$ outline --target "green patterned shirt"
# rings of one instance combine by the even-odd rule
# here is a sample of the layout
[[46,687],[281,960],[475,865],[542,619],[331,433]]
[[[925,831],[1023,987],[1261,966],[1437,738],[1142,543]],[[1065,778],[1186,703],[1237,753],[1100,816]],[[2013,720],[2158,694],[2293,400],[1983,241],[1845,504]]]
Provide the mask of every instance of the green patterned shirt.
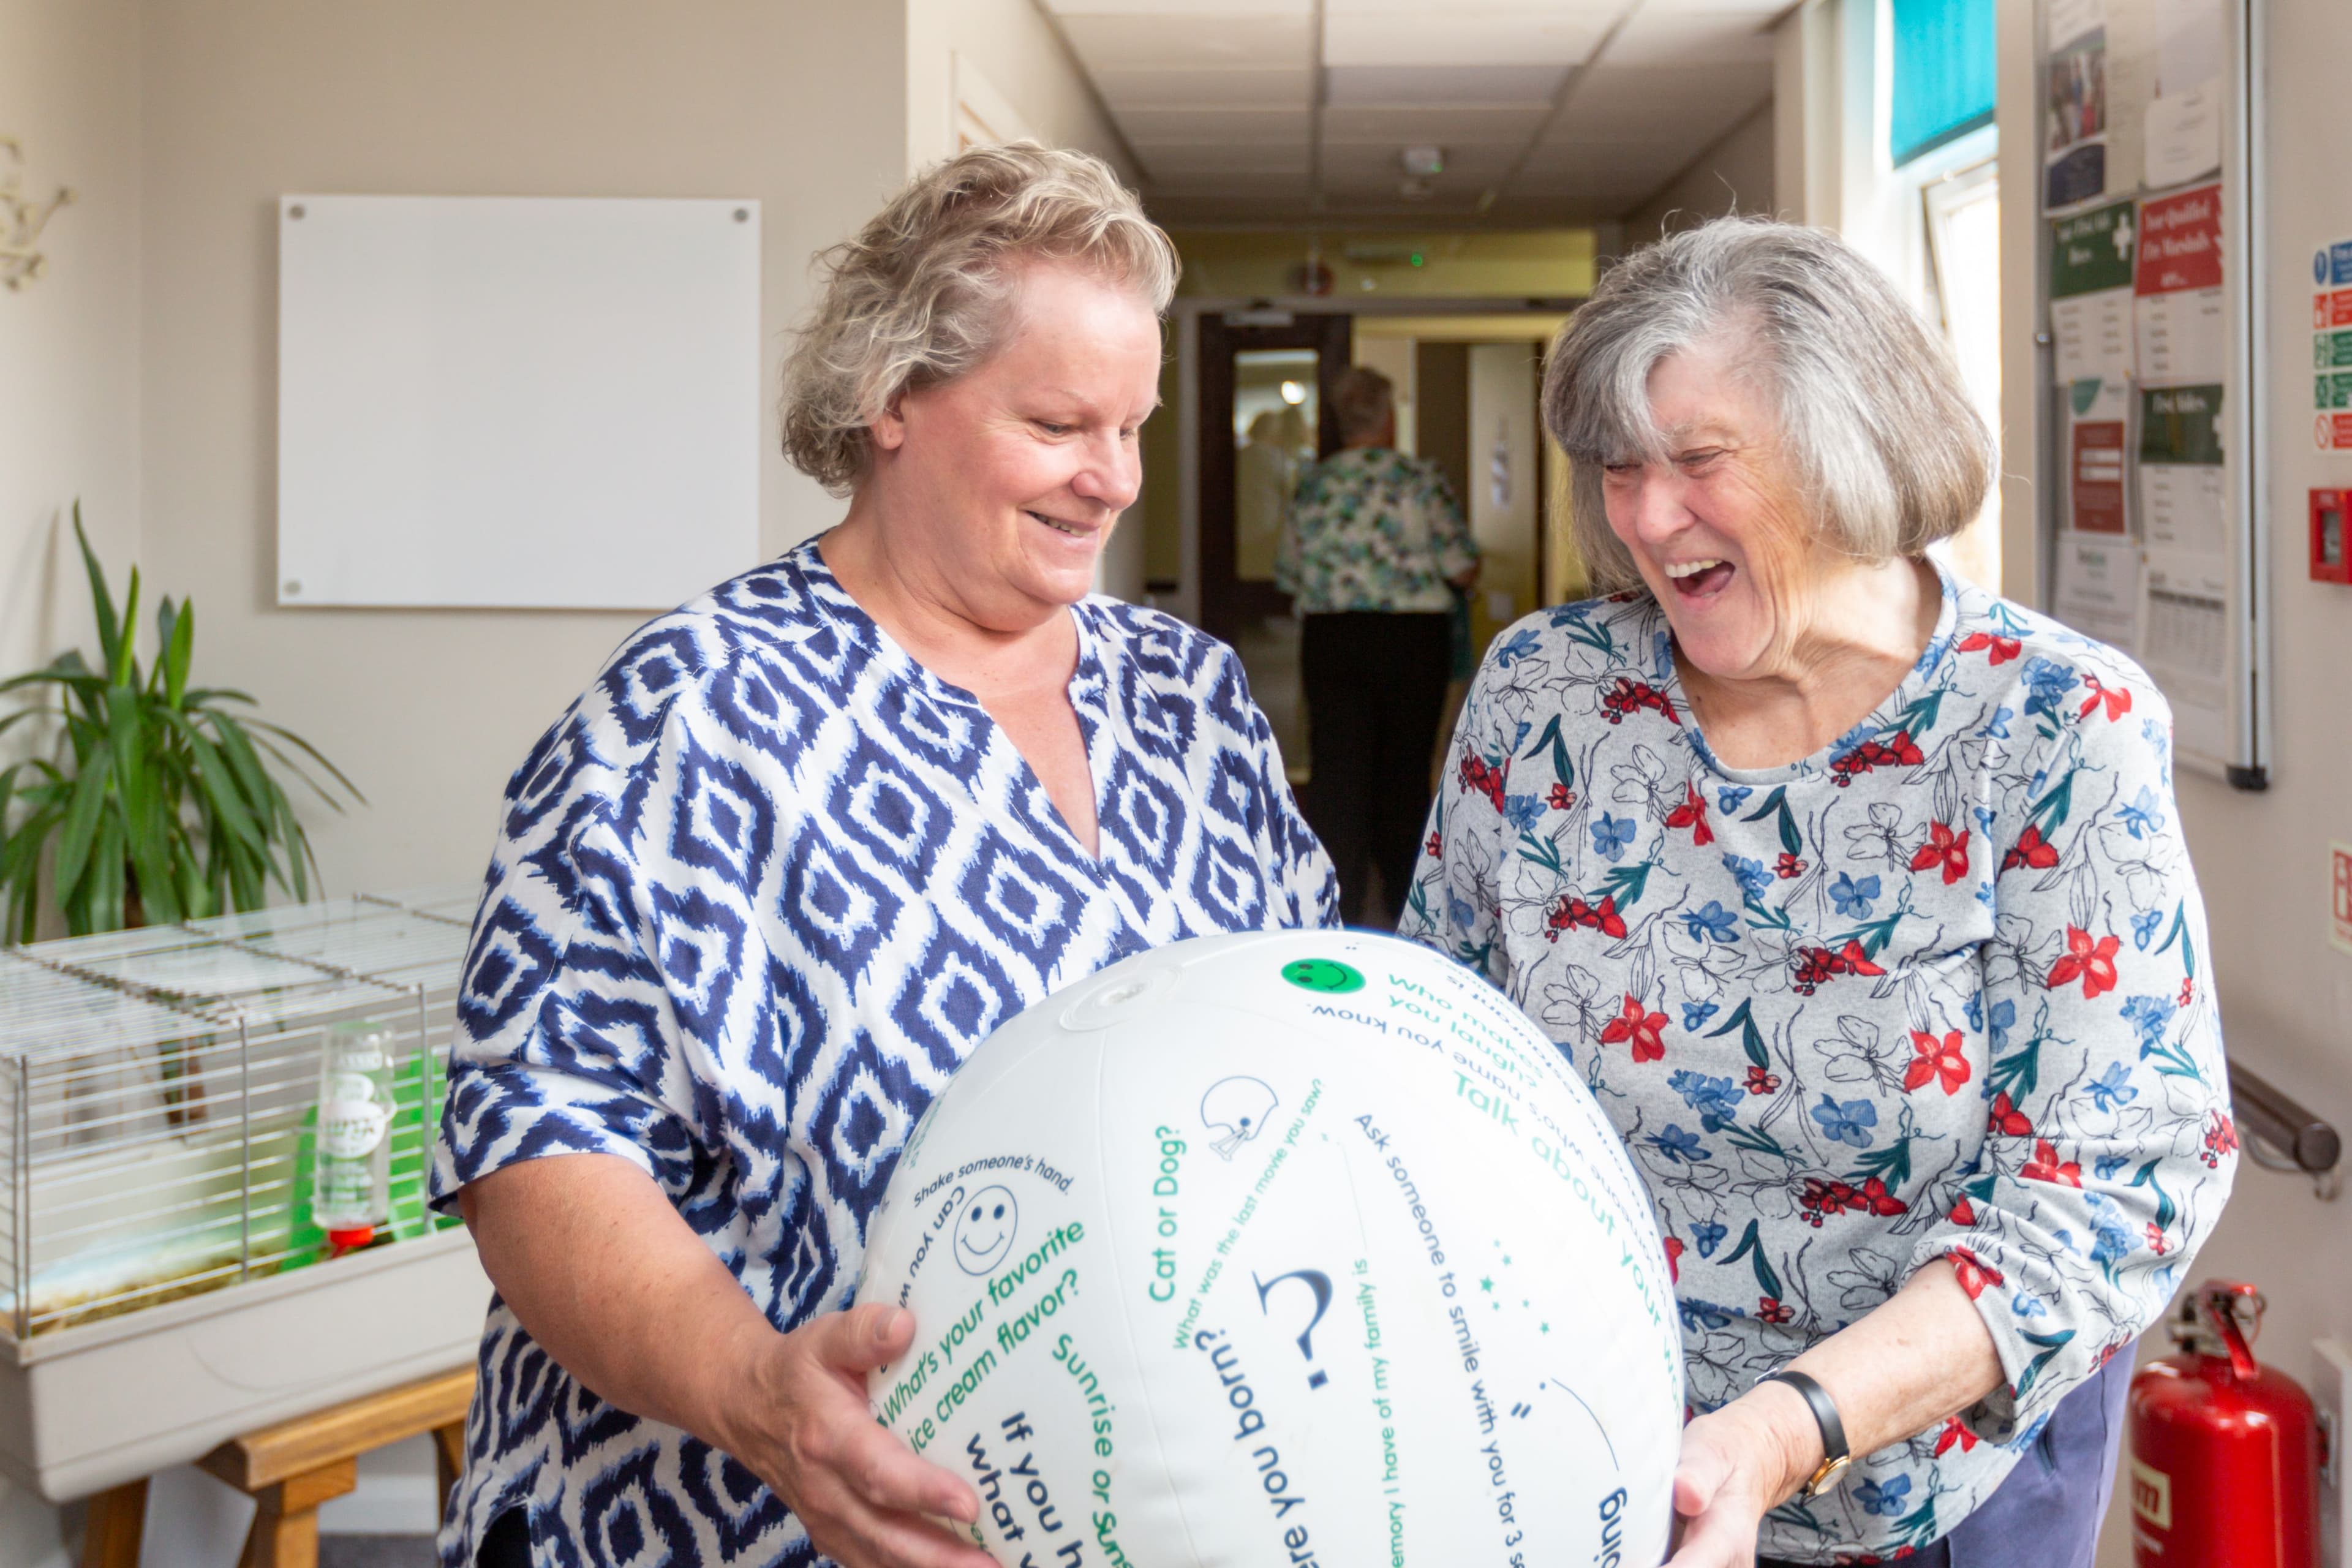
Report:
[[1307,614],[1352,611],[1445,612],[1453,606],[1447,580],[1476,565],[1479,554],[1452,487],[1436,463],[1385,448],[1345,448],[1303,471],[1289,509],[1276,564],[1276,585],[1294,595],[1296,609]]

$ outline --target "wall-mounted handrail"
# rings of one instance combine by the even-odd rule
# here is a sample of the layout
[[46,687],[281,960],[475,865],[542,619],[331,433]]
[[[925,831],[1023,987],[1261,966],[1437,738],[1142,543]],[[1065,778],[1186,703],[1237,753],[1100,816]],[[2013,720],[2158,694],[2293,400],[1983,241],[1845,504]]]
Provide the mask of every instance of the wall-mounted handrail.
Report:
[[2336,1128],[2240,1063],[2231,1060],[2228,1068],[2236,1123],[2245,1137],[2241,1141],[2250,1156],[2265,1168],[2311,1176],[2321,1198],[2334,1198],[2338,1187],[2337,1167],[2342,1154],[2342,1139]]

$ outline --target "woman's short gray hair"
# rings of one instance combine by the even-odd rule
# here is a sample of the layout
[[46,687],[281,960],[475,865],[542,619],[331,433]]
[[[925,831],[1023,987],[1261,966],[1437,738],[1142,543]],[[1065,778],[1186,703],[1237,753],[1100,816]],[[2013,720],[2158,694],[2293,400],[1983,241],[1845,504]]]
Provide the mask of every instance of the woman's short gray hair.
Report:
[[1570,458],[1573,479],[1573,535],[1596,585],[1608,590],[1639,583],[1632,556],[1608,526],[1602,496],[1604,463],[1664,458],[1664,439],[1651,417],[1648,378],[1658,363],[1703,341],[1727,336],[1744,339],[1778,416],[1784,454],[1829,542],[1857,559],[1874,563],[1914,554],[1965,528],[1978,515],[1993,478],[1996,449],[1948,352],[1882,272],[1834,235],[1819,228],[1727,217],[1669,237],[1616,265],[1564,325],[1551,350],[1541,395],[1545,424]]
[[1370,366],[1352,366],[1335,379],[1330,395],[1335,418],[1343,440],[1360,440],[1381,430],[1394,409],[1393,382],[1388,376]]
[[1033,258],[1072,263],[1132,287],[1161,314],[1172,300],[1180,266],[1174,247],[1109,166],[1089,154],[1023,142],[972,149],[925,171],[904,187],[856,237],[819,256],[820,296],[783,367],[782,448],[790,462],[839,496],[852,489],[872,461],[871,423],[907,389],[948,382],[975,368],[1000,347],[1020,266]]

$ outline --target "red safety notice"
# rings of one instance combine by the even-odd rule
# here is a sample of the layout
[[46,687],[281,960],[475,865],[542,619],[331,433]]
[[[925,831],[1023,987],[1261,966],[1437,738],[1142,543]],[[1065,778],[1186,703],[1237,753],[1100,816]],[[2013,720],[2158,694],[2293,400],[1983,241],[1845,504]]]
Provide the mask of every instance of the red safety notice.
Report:
[[2134,292],[2140,296],[2221,287],[2223,279],[2221,226],[2221,187],[2218,183],[2166,197],[2147,200],[2142,207]]
[[2078,421],[2073,427],[2072,523],[2078,531],[2119,535],[2127,531],[2125,505],[2125,423],[2118,421]]
[[2352,845],[2334,841],[2330,846],[2331,864],[2331,940],[2337,948],[2347,953],[2352,953]]

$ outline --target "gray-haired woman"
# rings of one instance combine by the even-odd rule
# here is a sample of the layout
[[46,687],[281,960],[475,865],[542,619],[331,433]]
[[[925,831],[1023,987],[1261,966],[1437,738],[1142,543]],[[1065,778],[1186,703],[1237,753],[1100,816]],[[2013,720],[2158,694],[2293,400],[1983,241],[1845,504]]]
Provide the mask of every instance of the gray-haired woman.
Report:
[[1465,707],[1404,924],[1501,984],[1582,1069],[1649,1180],[1675,1269],[1693,1418],[1675,1484],[1682,1568],[1783,1561],[2087,1566],[2112,1479],[2130,1341],[2160,1311],[2225,1200],[2234,1153],[2201,908],[2171,797],[2166,703],[2129,658],[1942,572],[1925,551],[1976,517],[1991,478],[1992,447],[1945,353],[1877,271],[1825,232],[1727,219],[1668,239],[1619,265],[1563,329],[1546,374],[1545,418],[1574,464],[1576,535],[1597,578],[1622,593],[1531,616],[1497,640]]
[[1136,433],[1155,405],[1174,251],[1098,161],[1025,144],[971,151],[915,180],[828,262],[824,298],[787,370],[784,447],[796,465],[850,500],[840,526],[639,630],[516,772],[467,964],[434,1193],[464,1212],[495,1286],[462,1476],[441,1539],[444,1563],[776,1564],[988,1568],[931,1521],[978,1517],[969,1481],[919,1458],[868,1415],[864,1376],[912,1342],[911,1315],[884,1301],[847,1310],[867,1220],[921,1111],[979,1039],[1052,990],[1129,954],[1190,934],[1328,923],[1336,899],[1330,867],[1294,808],[1271,737],[1230,651],[1164,616],[1087,595],[1097,555],[1140,482]]

